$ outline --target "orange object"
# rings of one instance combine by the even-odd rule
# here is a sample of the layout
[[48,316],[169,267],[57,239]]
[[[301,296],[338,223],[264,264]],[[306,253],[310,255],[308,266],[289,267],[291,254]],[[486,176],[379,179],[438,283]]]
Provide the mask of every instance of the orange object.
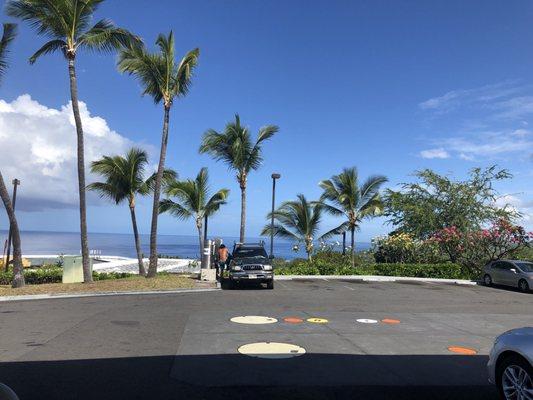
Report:
[[381,320],[382,323],[389,324],[399,324],[400,322],[400,320],[394,319],[385,319]]
[[296,317],[287,317],[283,319],[284,321],[285,322],[293,324],[298,324],[303,322],[303,319]]
[[452,346],[448,347],[448,350],[454,353],[464,355],[476,355],[477,353],[477,351],[472,349],[458,346]]

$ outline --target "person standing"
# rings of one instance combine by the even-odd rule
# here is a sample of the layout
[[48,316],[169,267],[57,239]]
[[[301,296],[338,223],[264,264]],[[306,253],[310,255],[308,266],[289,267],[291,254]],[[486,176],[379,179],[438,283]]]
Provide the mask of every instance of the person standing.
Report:
[[218,269],[219,277],[222,278],[222,276],[223,272],[226,267],[226,264],[228,260],[229,254],[229,252],[227,248],[224,244],[221,244],[218,250],[218,255],[217,253],[218,259]]

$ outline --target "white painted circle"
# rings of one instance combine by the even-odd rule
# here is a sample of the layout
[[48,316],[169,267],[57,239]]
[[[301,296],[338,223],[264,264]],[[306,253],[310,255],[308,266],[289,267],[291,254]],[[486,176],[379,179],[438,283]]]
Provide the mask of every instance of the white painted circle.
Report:
[[270,324],[278,322],[279,321],[275,318],[263,316],[241,316],[237,317],[234,317],[229,320],[232,322],[243,324]]
[[378,323],[378,321],[373,319],[357,319],[356,321],[360,323],[370,324],[374,324]]
[[244,345],[238,348],[238,352],[244,355],[260,358],[273,359],[286,359],[300,356],[305,354],[306,350],[302,347],[295,345],[285,343],[269,342],[258,342]]

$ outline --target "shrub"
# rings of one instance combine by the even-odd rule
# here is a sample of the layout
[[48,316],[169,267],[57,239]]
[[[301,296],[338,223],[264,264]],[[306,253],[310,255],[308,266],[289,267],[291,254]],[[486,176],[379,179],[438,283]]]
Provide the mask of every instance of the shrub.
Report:
[[412,235],[408,233],[397,233],[387,236],[379,237],[372,239],[372,248],[376,262],[383,263],[438,263],[442,261],[439,246],[432,240],[424,240],[414,239]]
[[[38,284],[61,283],[63,270],[59,267],[55,266],[44,266],[44,267],[32,269],[26,269],[24,272],[24,276],[26,284]],[[120,272],[100,273],[93,270],[93,280],[97,281],[102,280],[121,279],[133,276],[133,274],[129,273]],[[11,268],[9,272],[0,272],[0,285],[11,285],[13,278],[13,273]]]

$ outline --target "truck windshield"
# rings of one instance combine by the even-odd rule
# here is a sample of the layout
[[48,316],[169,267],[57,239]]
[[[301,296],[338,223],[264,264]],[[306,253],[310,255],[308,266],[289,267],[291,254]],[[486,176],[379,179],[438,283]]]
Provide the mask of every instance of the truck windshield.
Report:
[[236,258],[267,258],[267,256],[266,251],[262,248],[237,248],[233,256]]

